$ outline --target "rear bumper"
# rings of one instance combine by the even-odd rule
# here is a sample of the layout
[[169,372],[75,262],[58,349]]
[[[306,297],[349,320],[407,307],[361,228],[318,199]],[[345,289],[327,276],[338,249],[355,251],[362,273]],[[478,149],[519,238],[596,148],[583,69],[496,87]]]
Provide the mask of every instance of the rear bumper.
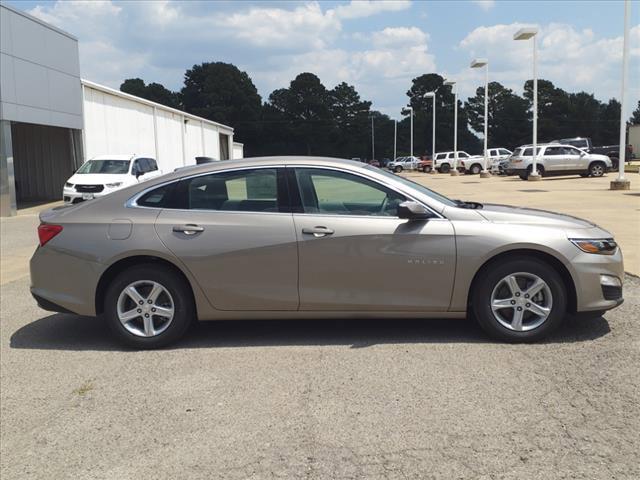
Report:
[[31,287],[31,293],[41,307],[46,310],[62,312],[71,312],[81,315],[94,316],[96,312],[95,307],[95,295],[98,279],[103,268],[101,264],[75,256],[68,251],[47,245],[43,247],[38,247],[30,261]]
[[39,307],[44,310],[53,312],[74,314],[76,313],[52,302],[40,296],[33,292],[33,289],[31,289],[31,293],[33,297],[36,301]]

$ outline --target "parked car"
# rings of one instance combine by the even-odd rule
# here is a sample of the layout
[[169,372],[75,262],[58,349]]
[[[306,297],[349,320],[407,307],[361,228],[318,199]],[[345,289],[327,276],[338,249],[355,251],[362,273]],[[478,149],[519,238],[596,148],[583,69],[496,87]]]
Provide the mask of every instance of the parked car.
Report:
[[[583,176],[600,177],[612,168],[612,162],[606,155],[590,154],[573,146],[553,143],[538,145],[537,150],[537,171],[543,176],[579,174]],[[533,146],[527,145],[518,148],[510,158],[506,171],[510,175],[519,175],[521,179],[527,180],[532,170],[533,158]]]
[[420,157],[420,161],[417,167],[417,169],[423,172],[424,173],[431,173],[433,169],[433,161],[431,157],[432,156],[425,155]]
[[414,156],[407,156],[403,157],[397,157],[393,162],[388,163],[387,168],[395,173],[399,173],[405,170],[416,170],[420,163],[420,159]]
[[403,177],[363,164],[345,160],[298,157],[270,157],[213,163],[171,173],[88,202],[49,210],[40,214],[39,245],[30,262],[32,295],[43,309],[87,316],[101,315],[119,340],[136,348],[156,348],[176,342],[194,320],[312,318],[462,318],[471,313],[491,336],[510,342],[541,340],[561,324],[567,313],[598,315],[621,304],[624,273],[622,253],[610,233],[585,220],[545,211],[452,200]]
[[374,159],[368,161],[368,164],[375,167],[380,168],[381,165],[379,161]]
[[[434,162],[436,171],[440,173],[449,173],[454,163],[455,152],[440,152],[435,154]],[[465,172],[465,161],[471,157],[470,155],[463,151],[458,151],[458,158],[457,167],[460,172],[463,173]]]
[[94,157],[86,162],[68,179],[63,188],[63,201],[67,204],[73,204],[103,196],[134,184],[154,178],[162,174],[157,165],[155,159],[147,157],[141,157],[134,155],[104,155]]
[[[612,163],[614,169],[618,168],[619,158],[620,154],[619,153],[620,145],[594,146],[590,137],[574,137],[572,138],[567,138],[554,141],[550,143],[557,143],[574,146],[588,153],[604,155],[608,156]],[[633,160],[633,150],[632,145],[627,145],[625,151],[625,162],[629,162]]]
[[500,169],[504,169],[505,163],[502,163],[506,160],[511,156],[513,152],[505,148],[492,148],[488,150],[488,162],[487,169],[493,174],[501,174],[505,173]]

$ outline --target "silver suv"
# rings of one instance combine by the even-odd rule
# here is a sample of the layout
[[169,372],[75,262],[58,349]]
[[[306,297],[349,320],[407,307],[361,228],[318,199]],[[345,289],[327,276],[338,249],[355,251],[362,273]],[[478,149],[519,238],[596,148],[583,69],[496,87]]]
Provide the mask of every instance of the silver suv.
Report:
[[[584,177],[590,176],[597,177],[601,176],[612,168],[612,162],[608,156],[596,154],[590,154],[571,145],[551,143],[538,145],[537,150],[537,171],[543,176],[578,174]],[[533,147],[529,145],[518,147],[509,160],[506,170],[508,175],[518,175],[521,179],[526,180],[532,171],[533,157]]]
[[404,170],[413,170],[417,169],[420,163],[420,159],[414,156],[408,156],[404,157],[399,157],[394,160],[387,165],[387,168],[392,171],[398,173],[402,172]]

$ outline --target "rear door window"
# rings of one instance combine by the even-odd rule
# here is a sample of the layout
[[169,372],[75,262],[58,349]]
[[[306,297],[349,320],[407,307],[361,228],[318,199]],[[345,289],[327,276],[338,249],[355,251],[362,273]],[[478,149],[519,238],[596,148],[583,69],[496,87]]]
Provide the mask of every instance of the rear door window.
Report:
[[274,168],[265,168],[213,173],[191,178],[181,181],[176,194],[176,208],[196,210],[255,212],[277,212],[283,209],[278,187],[278,171]]

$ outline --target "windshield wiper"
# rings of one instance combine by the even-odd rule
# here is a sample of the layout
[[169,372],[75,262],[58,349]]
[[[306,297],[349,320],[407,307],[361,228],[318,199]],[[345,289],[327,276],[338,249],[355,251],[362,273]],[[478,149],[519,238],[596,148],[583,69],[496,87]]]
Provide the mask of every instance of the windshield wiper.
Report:
[[468,202],[460,200],[452,200],[455,202],[456,206],[460,208],[473,209],[481,209],[483,208],[483,204],[476,202],[470,201],[472,202]]

